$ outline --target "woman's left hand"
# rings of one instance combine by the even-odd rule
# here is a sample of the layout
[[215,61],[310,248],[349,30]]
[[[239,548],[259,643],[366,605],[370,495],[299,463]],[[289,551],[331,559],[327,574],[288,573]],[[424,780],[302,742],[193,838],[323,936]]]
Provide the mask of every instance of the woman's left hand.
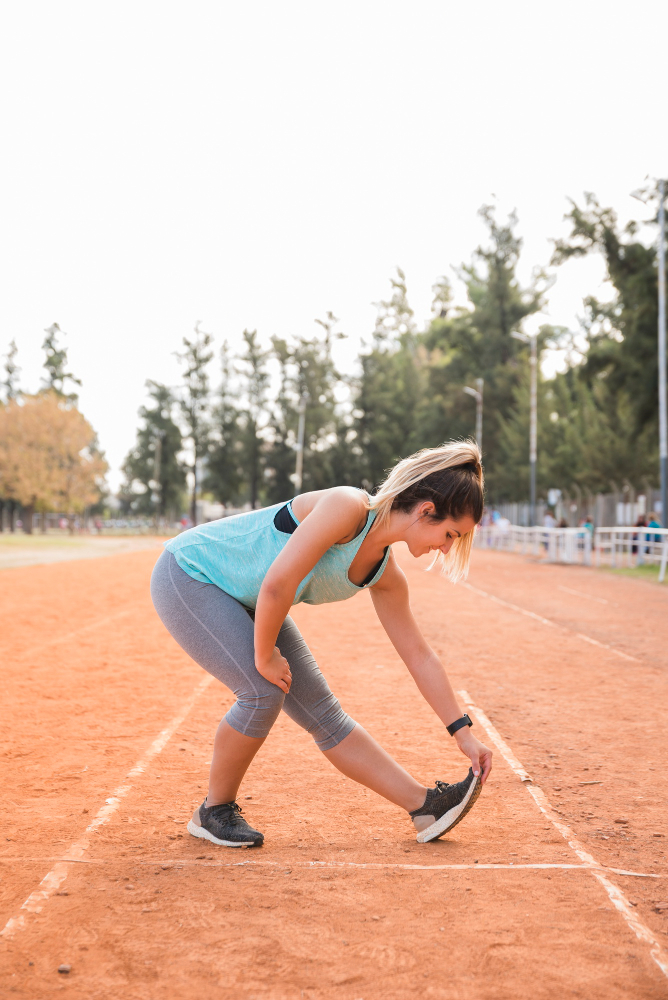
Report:
[[456,731],[455,738],[460,750],[466,756],[470,758],[474,774],[477,775],[482,771],[482,784],[484,784],[491,770],[492,764],[492,751],[475,737],[467,726],[467,728]]

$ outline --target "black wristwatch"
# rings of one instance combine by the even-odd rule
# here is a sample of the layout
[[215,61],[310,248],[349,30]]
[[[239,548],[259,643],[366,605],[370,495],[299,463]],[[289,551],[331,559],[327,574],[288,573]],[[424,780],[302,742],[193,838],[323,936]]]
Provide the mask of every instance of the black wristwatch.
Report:
[[464,714],[462,717],[446,727],[448,733],[452,736],[460,729],[466,726],[472,727],[473,723],[468,715]]

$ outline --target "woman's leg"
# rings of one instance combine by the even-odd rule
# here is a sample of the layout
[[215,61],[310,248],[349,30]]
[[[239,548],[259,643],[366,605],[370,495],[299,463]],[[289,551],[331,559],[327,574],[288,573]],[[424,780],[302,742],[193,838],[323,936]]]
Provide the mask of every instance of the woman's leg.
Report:
[[264,738],[255,738],[243,735],[231,727],[224,717],[220,723],[214,739],[213,755],[210,767],[208,793],[205,801],[209,807],[222,803],[228,803],[235,800],[243,778],[254,757],[264,742]]
[[360,726],[345,713],[330,689],[311,652],[293,621],[288,616],[279,634],[276,644],[290,665],[293,680],[290,690],[284,701],[283,709],[291,718],[312,735],[317,745],[336,768],[346,775],[408,811],[420,808],[424,802],[427,790],[406,771]]
[[333,748],[323,752],[329,761],[345,775],[370,789],[409,812],[420,808],[426,800],[427,788],[416,780],[395,761],[370,735],[364,728],[357,724],[352,732]]
[[215,737],[207,803],[209,807],[234,801],[246,771],[282,708],[284,693],[257,673],[254,660],[253,624],[246,610],[234,599],[213,585],[197,581],[181,570],[172,554],[165,551],[156,564],[151,583],[151,594],[157,611],[166,627],[182,648],[197,662],[235,693],[237,700],[221,723]]

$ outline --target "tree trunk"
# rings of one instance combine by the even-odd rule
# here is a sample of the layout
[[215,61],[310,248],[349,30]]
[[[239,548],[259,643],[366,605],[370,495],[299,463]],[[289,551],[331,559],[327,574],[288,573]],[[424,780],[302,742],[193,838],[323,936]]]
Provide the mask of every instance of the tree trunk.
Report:
[[22,520],[24,533],[28,534],[32,534],[33,530],[33,526],[34,504],[30,504],[22,507]]
[[16,503],[13,499],[8,502],[9,516],[9,529],[10,533],[14,533],[16,527],[15,523],[16,517]]

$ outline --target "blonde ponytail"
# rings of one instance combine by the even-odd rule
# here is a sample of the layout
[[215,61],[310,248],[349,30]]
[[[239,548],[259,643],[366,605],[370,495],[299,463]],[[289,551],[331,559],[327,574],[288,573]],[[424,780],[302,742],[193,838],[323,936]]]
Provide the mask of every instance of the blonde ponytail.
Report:
[[[484,482],[480,449],[473,439],[458,441],[450,441],[437,448],[424,449],[398,462],[373,496],[368,497],[369,509],[377,512],[372,530],[387,524],[392,509],[411,509],[423,499],[433,500],[435,507],[434,520],[442,520],[446,517],[457,519],[467,514],[473,516],[477,524],[482,515]],[[438,553],[429,569],[438,563],[453,582],[467,576],[475,528],[454,542],[447,556]]]

